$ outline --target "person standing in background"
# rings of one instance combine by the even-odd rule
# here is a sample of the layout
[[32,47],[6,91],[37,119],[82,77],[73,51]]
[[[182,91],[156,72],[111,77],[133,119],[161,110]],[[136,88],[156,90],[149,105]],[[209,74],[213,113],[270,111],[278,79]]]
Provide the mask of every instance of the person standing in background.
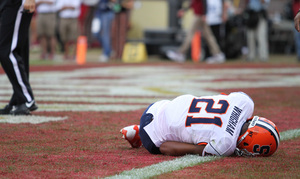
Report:
[[13,93],[11,98],[8,104],[4,108],[0,109],[0,115],[10,114],[13,115],[29,115],[30,111],[34,111],[38,108],[35,102],[34,97],[31,86],[29,82],[29,30],[32,17],[33,13],[35,10],[35,0],[1,0],[0,3],[0,61],[3,68],[8,78],[12,85],[13,89]]
[[108,62],[111,57],[112,53],[111,37],[112,23],[114,19],[115,15],[115,13],[113,9],[115,5],[115,0],[100,0],[100,1],[96,7],[96,11],[94,16],[93,25],[95,27],[92,27],[93,31],[93,36],[97,38],[102,47],[102,53],[99,58],[99,62]]
[[37,19],[36,21],[37,17],[36,12],[35,13],[34,11],[33,16],[31,20],[30,29],[30,35],[29,33],[30,39],[30,50],[34,50],[37,49],[37,51],[40,47],[39,40],[38,42],[37,27],[37,21],[36,23]]
[[[59,34],[62,41],[64,45],[64,59],[67,60],[73,60],[75,59],[76,47],[76,43],[79,31],[78,18],[80,14],[81,2],[81,0],[58,0],[57,3],[57,8],[59,15]],[[73,50],[73,52],[70,51]]]
[[[206,15],[207,13],[207,1],[205,0],[192,0],[190,6],[193,10],[194,15],[194,19],[191,25],[191,27],[184,41],[180,47],[176,52],[174,51],[167,51],[166,55],[170,59],[177,62],[184,62],[186,59],[186,54],[189,48],[194,35],[197,30],[201,30],[202,36],[206,41],[209,47],[212,56],[205,60],[209,63],[222,63],[225,61],[225,57],[223,53],[221,51],[216,41],[215,37],[214,37],[208,24],[207,23]],[[183,14],[183,9],[179,11],[178,15],[180,18]]]
[[80,28],[80,35],[86,36],[88,41],[88,44],[89,46],[92,40],[91,26],[95,11],[96,7],[96,6],[99,2],[99,0],[82,0],[81,11],[80,18],[79,16]]
[[[228,18],[228,8],[227,1],[229,0],[211,0],[207,1],[207,22],[209,25],[213,34],[214,35],[219,46],[222,50],[224,48],[225,36],[226,32],[225,24]],[[207,51],[208,52],[209,52],[208,48]]]
[[[37,11],[37,32],[40,42],[42,49],[40,58],[44,60],[47,59],[53,60],[54,59],[56,44],[56,38],[55,34],[56,30],[56,0],[36,0]],[[48,50],[49,48],[49,52],[48,54]]]
[[294,17],[294,24],[295,28],[299,33],[300,31],[300,9],[298,9],[298,10]]
[[122,58],[123,49],[126,42],[127,37],[127,33],[130,27],[130,12],[134,5],[134,0],[121,0],[120,5],[121,7],[119,12],[116,12],[112,27],[113,31],[112,40],[113,52],[114,50],[113,58],[120,59]]
[[[300,62],[300,34],[295,27],[294,32],[294,36],[296,48],[296,50],[298,62]],[[294,17],[297,17],[297,15],[300,9],[300,0],[293,0],[292,9]],[[299,29],[299,25],[298,23],[298,27]]]
[[[249,19],[254,19],[250,21],[252,22],[247,23],[247,44],[249,52],[247,59],[249,61],[253,61],[257,55],[257,50],[258,52],[258,58],[262,61],[268,61],[269,55],[268,38],[268,34],[267,7],[270,1],[271,0],[247,0],[246,3],[246,9],[249,13]],[[256,17],[257,16],[256,20],[254,17]],[[257,42],[257,47],[256,44],[256,40]]]

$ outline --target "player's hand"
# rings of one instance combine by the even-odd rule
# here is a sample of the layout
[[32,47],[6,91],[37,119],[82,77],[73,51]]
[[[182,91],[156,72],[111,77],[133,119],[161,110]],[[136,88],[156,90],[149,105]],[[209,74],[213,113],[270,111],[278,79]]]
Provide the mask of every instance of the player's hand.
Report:
[[33,13],[35,10],[36,3],[35,5],[35,0],[25,0],[24,7],[24,11],[26,12]]
[[300,26],[299,28],[300,24],[300,13],[298,12],[295,17],[294,20],[295,29],[299,32],[300,32]]

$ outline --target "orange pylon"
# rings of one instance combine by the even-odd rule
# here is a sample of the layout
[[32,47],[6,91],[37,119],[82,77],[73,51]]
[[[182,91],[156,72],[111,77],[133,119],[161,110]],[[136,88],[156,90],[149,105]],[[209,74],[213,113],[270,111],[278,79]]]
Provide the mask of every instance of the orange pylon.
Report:
[[192,59],[194,62],[198,62],[200,61],[201,51],[201,33],[202,32],[198,31],[194,34],[192,41],[191,48],[191,55]]
[[77,40],[76,57],[76,62],[78,65],[82,65],[86,63],[86,59],[87,47],[87,40],[86,36],[79,36]]

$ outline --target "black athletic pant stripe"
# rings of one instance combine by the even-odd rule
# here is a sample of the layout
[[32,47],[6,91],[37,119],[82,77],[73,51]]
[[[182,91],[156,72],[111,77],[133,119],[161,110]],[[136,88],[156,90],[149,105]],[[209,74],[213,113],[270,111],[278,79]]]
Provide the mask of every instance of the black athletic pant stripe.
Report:
[[15,105],[22,104],[26,102],[30,102],[34,100],[34,99],[31,87],[29,83],[29,28],[32,16],[32,14],[22,13],[23,9],[22,0],[16,0],[18,1],[7,2],[1,12],[0,17],[0,58],[1,64],[11,83],[13,87],[13,93],[12,97],[10,101],[10,105]]

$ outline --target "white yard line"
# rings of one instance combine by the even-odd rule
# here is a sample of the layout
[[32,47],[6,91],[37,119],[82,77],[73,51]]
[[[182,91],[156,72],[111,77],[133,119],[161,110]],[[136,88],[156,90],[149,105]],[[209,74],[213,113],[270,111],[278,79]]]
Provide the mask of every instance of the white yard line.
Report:
[[0,118],[0,123],[8,123],[15,124],[26,123],[37,124],[54,121],[59,121],[68,119],[68,117],[67,116],[61,117],[42,116],[28,115],[29,116],[19,115],[21,116],[15,115],[17,116],[9,115],[1,115]]
[[[105,177],[108,179],[121,179],[132,178],[136,179],[153,177],[159,175],[170,172],[182,169],[188,167],[190,167],[201,164],[201,163],[208,162],[219,159],[221,157],[202,157],[194,155],[188,155],[169,161],[167,161],[152,165],[143,168],[133,169],[128,171],[124,171],[120,174],[109,177]],[[291,130],[285,131],[280,133],[281,139],[281,141],[296,138],[300,136],[300,129],[293,129],[295,130]]]

